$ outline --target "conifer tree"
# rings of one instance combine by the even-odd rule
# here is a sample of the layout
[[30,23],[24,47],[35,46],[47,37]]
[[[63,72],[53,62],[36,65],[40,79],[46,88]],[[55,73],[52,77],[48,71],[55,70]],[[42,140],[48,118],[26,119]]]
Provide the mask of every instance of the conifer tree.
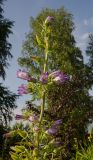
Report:
[[[7,67],[8,69],[9,64],[9,60],[13,57],[10,51],[11,47],[11,45],[8,40],[10,33],[12,33],[12,30],[11,29],[13,25],[13,22],[5,18],[4,19],[3,12],[4,12],[3,7],[3,2],[5,1],[1,0],[0,1],[0,77],[4,80],[5,80],[6,72]],[[16,109],[15,99],[16,101],[16,95],[10,91],[0,83],[0,124],[4,124],[4,125],[8,123],[12,118],[12,112],[15,107]]]

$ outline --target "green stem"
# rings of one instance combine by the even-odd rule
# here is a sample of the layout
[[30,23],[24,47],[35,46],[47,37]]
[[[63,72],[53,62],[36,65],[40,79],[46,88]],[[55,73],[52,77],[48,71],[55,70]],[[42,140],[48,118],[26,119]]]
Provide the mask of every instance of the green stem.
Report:
[[[45,105],[45,101],[46,93],[45,95],[46,90],[45,92],[45,86],[43,86],[42,89],[42,102],[40,115],[39,122],[39,127],[41,131],[41,125],[43,117]],[[47,68],[48,52],[48,39],[46,36],[45,41],[46,46],[45,49],[45,59],[44,68],[43,72],[46,72]],[[39,149],[40,137],[39,139],[40,135],[40,131],[37,135],[37,146],[39,151]]]
[[42,120],[44,111],[45,103],[45,91],[43,91],[42,102],[41,110],[39,122],[39,125],[41,125]]
[[[40,116],[39,122],[41,127],[41,124],[44,112],[45,104],[45,87],[43,85],[42,91],[43,95],[42,93],[42,103]],[[43,72],[46,72],[47,68],[48,52],[48,39],[49,38],[45,37],[45,45],[46,43],[45,52],[45,59],[44,68]]]

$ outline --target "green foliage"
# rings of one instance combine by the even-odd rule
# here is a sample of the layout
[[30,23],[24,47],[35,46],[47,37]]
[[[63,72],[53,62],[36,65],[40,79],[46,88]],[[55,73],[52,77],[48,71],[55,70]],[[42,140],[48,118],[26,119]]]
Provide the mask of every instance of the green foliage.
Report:
[[[23,132],[28,131],[28,125],[24,126],[22,123],[18,124],[17,123],[11,128],[6,129],[6,126],[4,132],[2,132],[4,133],[0,132],[2,136],[0,142],[1,142],[2,139],[2,145],[1,143],[2,149],[0,147],[1,151],[0,149],[1,152],[0,157],[2,154],[2,158],[5,160],[10,160],[11,159],[10,154],[9,154],[11,150],[11,146],[19,145],[17,146],[19,146],[20,141],[21,143],[22,137],[23,136],[21,133],[21,137],[19,133],[19,132],[22,133],[25,133]],[[10,132],[12,133],[10,137],[8,138],[3,136],[6,132],[7,133]],[[18,130],[18,135],[17,133]]]
[[88,134],[84,142],[83,147],[82,145],[78,146],[77,142],[76,144],[76,154],[75,158],[71,159],[74,160],[92,160],[93,158],[93,131],[89,134]]
[[82,150],[81,151],[77,151],[76,156],[76,160],[92,160],[93,158],[93,145],[90,146],[86,149],[82,148]]
[[2,14],[3,12],[2,5],[3,1],[4,0],[0,1],[0,77],[1,75],[3,79],[5,79],[5,75],[6,75],[5,71],[9,64],[8,61],[11,57],[12,59],[12,54],[10,53],[11,45],[8,41],[8,40],[10,33],[12,33],[11,29],[13,25],[13,22],[9,20],[4,18]]
[[35,142],[37,138],[37,133],[38,132],[34,131],[34,127],[36,126],[38,122],[34,124],[29,124],[27,128],[27,130],[25,127],[25,131],[18,127],[18,129],[14,130],[15,132],[15,136],[19,135],[23,138],[18,142],[17,141],[15,146],[15,143],[13,147],[11,147],[11,149],[10,154],[12,159],[15,160],[15,159],[22,160],[20,159],[25,160],[25,159],[28,160],[39,160],[44,159],[42,160],[47,160],[51,159],[51,157],[56,160],[56,158],[60,158],[60,160],[61,160],[61,156],[58,156],[61,154],[62,150],[62,148],[54,145],[55,141],[54,139],[53,141],[53,137],[49,136],[48,137],[46,133],[45,132],[45,127],[44,129],[45,123],[44,121],[42,124],[42,130],[40,138],[41,146],[40,144],[39,153],[36,147],[36,142]]
[[11,92],[6,88],[4,87],[0,84],[0,122],[1,124],[5,124],[6,125],[11,119],[12,121],[12,115],[13,109],[17,107],[15,103],[15,101],[17,96]]

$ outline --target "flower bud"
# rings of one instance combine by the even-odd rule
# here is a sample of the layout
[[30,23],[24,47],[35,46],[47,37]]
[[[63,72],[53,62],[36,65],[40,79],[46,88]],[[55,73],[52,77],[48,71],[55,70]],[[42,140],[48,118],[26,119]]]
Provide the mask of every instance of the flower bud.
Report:
[[51,23],[54,19],[54,17],[52,16],[48,16],[45,21],[45,24]]

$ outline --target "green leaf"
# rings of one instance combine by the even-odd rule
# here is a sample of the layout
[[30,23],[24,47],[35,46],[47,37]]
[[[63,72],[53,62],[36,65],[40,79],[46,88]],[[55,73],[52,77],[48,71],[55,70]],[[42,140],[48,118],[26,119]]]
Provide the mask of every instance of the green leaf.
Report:
[[17,133],[24,139],[26,139],[28,137],[28,133],[26,131],[18,130]]
[[12,152],[10,152],[11,158],[14,160],[20,160],[17,154]]
[[12,150],[18,153],[22,152],[26,149],[25,148],[24,146],[14,146],[16,147],[11,147]]

